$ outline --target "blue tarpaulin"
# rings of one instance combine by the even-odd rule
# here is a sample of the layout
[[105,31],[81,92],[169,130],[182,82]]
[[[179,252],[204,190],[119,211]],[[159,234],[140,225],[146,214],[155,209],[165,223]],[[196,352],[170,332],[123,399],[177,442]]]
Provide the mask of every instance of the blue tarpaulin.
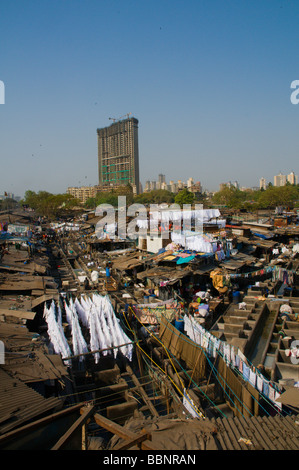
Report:
[[270,239],[274,236],[272,234],[268,235],[259,233],[254,233],[253,231],[253,235],[254,235],[260,238],[265,239]]
[[177,260],[176,264],[180,264],[187,263],[191,261],[196,257],[194,256],[190,256],[188,257],[181,257]]

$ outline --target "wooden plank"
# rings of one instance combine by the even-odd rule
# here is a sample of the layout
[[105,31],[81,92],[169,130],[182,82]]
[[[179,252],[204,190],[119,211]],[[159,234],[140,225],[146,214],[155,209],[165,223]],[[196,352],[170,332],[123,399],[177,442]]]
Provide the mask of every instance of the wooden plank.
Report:
[[32,300],[32,308],[36,307],[36,306],[41,304],[42,303],[52,299],[55,297],[55,293],[54,295],[41,295],[41,296],[37,298]]
[[0,265],[0,270],[10,271],[17,272],[26,272],[32,274],[33,270],[25,267],[15,266],[14,265],[6,266]]
[[138,406],[136,401],[130,401],[128,402],[127,402],[115,405],[107,406],[106,410],[107,412],[107,418],[110,419],[114,419],[122,422],[126,421],[129,417],[133,415],[134,411],[136,410]]
[[69,429],[58,441],[52,448],[51,450],[58,450],[70,440],[74,433],[75,432],[80,428],[85,425],[86,421],[94,414],[95,408],[94,406],[88,406],[83,410],[83,414],[77,419]]
[[38,297],[44,294],[45,293],[44,289],[34,289],[31,291],[31,295],[33,296],[37,296]]
[[9,316],[11,316],[28,320],[32,320],[35,318],[36,312],[29,311],[23,310],[16,310],[10,309],[0,308],[0,315]]
[[123,380],[116,384],[108,385],[98,388],[97,387],[96,393],[100,396],[106,395],[109,399],[109,395],[112,394],[113,396],[125,391],[126,390],[128,390],[128,384]]
[[[94,416],[96,423],[100,426],[104,428],[113,434],[115,434],[125,440],[135,439],[135,438],[139,436],[133,432],[114,422],[106,418],[98,413],[97,412]],[[159,449],[147,440],[143,442],[142,441],[141,448],[144,450],[159,450]]]
[[19,281],[5,281],[0,283],[0,290],[3,291],[7,290],[10,291],[20,291],[29,290],[31,291],[35,289],[38,290],[44,290],[44,285],[43,278],[38,279],[38,278],[33,279],[26,279]]

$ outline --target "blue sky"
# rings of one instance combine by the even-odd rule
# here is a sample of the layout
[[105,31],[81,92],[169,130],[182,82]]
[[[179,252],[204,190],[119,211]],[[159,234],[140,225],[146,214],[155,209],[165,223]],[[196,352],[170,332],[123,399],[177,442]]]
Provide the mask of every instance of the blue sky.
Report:
[[298,150],[299,106],[291,103],[291,82],[299,79],[298,45],[299,41],[299,2],[295,0],[154,0],[150,1],[136,0],[1,0],[0,25],[0,79],[5,85],[5,104],[0,104],[0,149],[2,170],[0,174],[0,194],[6,191],[22,196],[27,189],[63,193],[70,186],[97,185],[97,128],[111,125],[109,117],[118,118],[130,113],[139,120],[140,181],[157,180],[159,172],[166,175],[166,180],[186,180],[191,176],[209,190],[218,190],[221,182],[238,181],[241,186],[258,186],[260,176],[272,182],[275,174],[294,172],[299,175]]

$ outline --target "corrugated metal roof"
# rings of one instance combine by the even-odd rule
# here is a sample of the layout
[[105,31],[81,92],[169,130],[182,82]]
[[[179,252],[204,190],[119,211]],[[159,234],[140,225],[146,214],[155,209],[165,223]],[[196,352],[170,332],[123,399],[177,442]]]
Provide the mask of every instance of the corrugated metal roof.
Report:
[[0,366],[0,435],[15,429],[21,425],[32,420],[37,419],[46,413],[48,413],[55,409],[60,409],[62,405],[61,399],[56,397],[45,398],[25,383],[42,382],[51,379],[59,379],[63,376],[67,375],[67,371],[62,361],[60,356],[52,355],[47,354],[47,350],[38,335],[30,332],[25,325],[0,322],[0,338],[3,342],[5,346],[4,357],[6,362]]
[[61,399],[53,397],[47,399],[16,378],[11,376],[0,367],[0,435],[6,433],[27,422],[55,409],[60,409],[62,404]]
[[273,417],[254,417],[246,418],[242,417],[224,418],[218,418],[212,421],[217,425],[217,432],[216,436],[218,440],[222,450],[299,450],[299,421],[298,416],[294,415],[284,417],[277,415]]
[[[163,451],[172,450],[209,450],[243,451],[248,450],[254,451],[269,450],[299,450],[299,426],[298,415],[286,416],[278,416],[252,417],[235,417],[204,419],[186,419],[178,418],[170,419],[166,416],[155,417],[151,419],[143,417],[133,418],[127,421],[125,425],[121,427],[122,433],[118,432],[119,428],[114,430],[115,434],[107,447],[113,451],[120,445],[126,443],[124,436],[127,430],[127,436],[131,432],[137,435],[143,432],[151,434],[151,441],[156,448]],[[100,420],[100,425],[105,428],[105,418]],[[102,416],[97,414],[97,419]]]
[[5,346],[5,364],[2,365],[2,369],[10,375],[19,379],[23,382],[34,382],[43,381],[51,379],[58,379],[69,374],[59,355],[50,355],[39,335],[32,333],[23,325],[0,322],[0,338],[3,342]]

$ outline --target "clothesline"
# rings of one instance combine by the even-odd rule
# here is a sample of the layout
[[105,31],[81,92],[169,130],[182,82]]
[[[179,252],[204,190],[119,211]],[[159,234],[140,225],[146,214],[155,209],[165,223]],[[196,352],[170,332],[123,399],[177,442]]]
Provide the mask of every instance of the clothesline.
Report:
[[209,356],[215,359],[217,354],[221,354],[228,367],[240,374],[246,382],[248,382],[268,399],[277,407],[281,410],[281,403],[276,402],[280,395],[274,384],[268,380],[255,368],[249,364],[249,362],[239,348],[233,346],[215,337],[192,318],[191,319],[186,314],[184,317],[184,329],[189,338],[204,349]]
[[[100,354],[107,355],[112,349],[115,358],[119,349],[131,362],[133,351],[133,344],[129,337],[124,333],[116,316],[108,296],[101,296],[94,293],[91,299],[82,297],[73,301],[71,298],[68,303],[64,299],[64,306],[68,325],[72,338],[73,355],[67,341],[65,335],[62,325],[62,316],[60,304],[56,305],[53,299],[48,309],[45,302],[44,311],[44,317],[48,326],[48,333],[50,341],[56,354],[60,354],[67,365],[72,365],[68,359],[70,356],[77,356],[81,362],[89,351],[89,349],[94,352],[95,363],[99,362]],[[90,344],[87,345],[81,329],[81,325],[87,328],[90,334]]]
[[270,273],[286,273],[290,275],[292,274],[296,274],[297,270],[290,270],[280,267],[276,266],[272,267],[269,266],[255,271],[245,273],[227,274],[226,275],[226,276],[230,276],[231,278],[244,277],[253,277],[262,275]]
[[[216,359],[216,355],[218,354],[222,356],[227,366],[242,376],[242,378],[252,386],[275,406],[280,410],[282,409],[282,404],[276,401],[280,397],[280,393],[276,386],[276,384],[265,378],[253,365],[249,365],[249,362],[240,349],[230,345],[230,344],[219,339],[214,336],[192,318],[185,314],[184,319],[184,330],[189,338],[203,349],[209,357]],[[160,311],[160,315],[164,317],[163,313]],[[153,316],[157,313],[153,311]],[[169,320],[165,317],[167,321]]]

